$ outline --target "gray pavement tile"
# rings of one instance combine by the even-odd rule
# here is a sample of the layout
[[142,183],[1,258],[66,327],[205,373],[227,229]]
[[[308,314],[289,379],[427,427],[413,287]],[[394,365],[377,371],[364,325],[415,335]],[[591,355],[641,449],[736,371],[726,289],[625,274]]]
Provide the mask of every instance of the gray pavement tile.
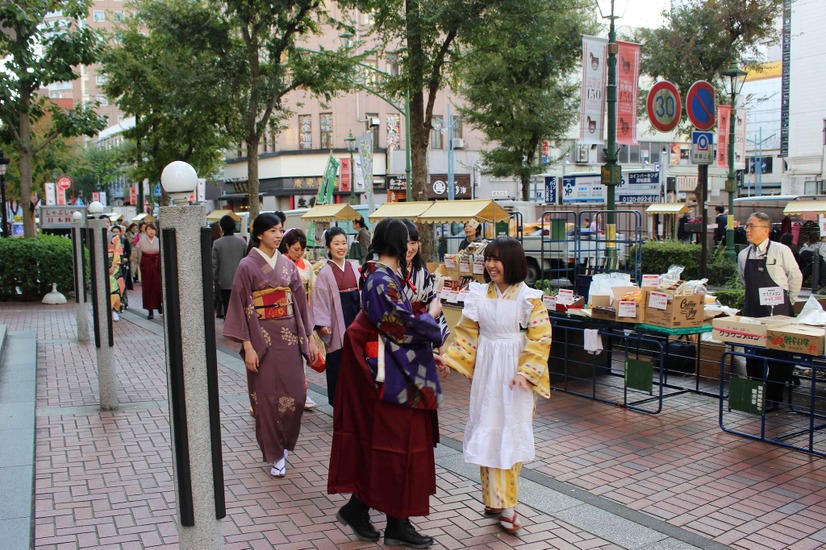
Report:
[[34,417],[32,414],[34,407],[34,402],[29,403],[0,403],[0,430],[27,428],[34,429]]
[[36,382],[33,378],[32,380],[4,382],[0,379],[0,403],[33,403],[35,398],[36,386]]
[[18,429],[10,429],[0,430],[0,441],[2,441],[2,445],[0,445],[0,468],[12,466],[20,466],[31,465],[34,460],[34,433],[33,428],[22,428]]
[[826,543],[826,528],[825,528],[812,534],[809,538],[816,540],[820,542]]
[[808,506],[801,503],[794,502],[786,505],[778,509],[777,511],[785,514],[792,515],[796,514],[801,511],[807,508]]
[[663,534],[610,513],[587,505],[581,505],[554,513],[554,516],[599,537],[614,543],[625,548],[650,548],[653,544],[667,537]]
[[0,501],[0,519],[26,518],[31,517],[32,511],[33,485],[33,464],[28,465],[4,467],[0,468],[0,485],[3,491],[3,497]]
[[31,518],[14,518],[10,519],[0,519],[0,533],[2,533],[2,537],[0,537],[0,550],[22,550],[30,548],[31,537],[32,529]]

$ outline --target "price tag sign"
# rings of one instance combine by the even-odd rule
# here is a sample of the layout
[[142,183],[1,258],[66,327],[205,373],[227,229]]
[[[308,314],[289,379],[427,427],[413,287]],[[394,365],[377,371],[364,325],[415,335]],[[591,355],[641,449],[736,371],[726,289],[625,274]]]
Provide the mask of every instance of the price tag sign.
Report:
[[656,292],[650,292],[649,294],[648,307],[654,309],[663,310],[663,311],[667,309],[667,300],[668,296],[666,293]]
[[475,255],[473,265],[473,274],[481,275],[484,274],[484,256],[480,255]]
[[659,285],[659,275],[654,274],[642,275],[642,282],[641,287],[645,288],[646,287],[655,287]]
[[445,300],[449,298],[451,291],[449,288],[442,288],[442,289],[439,293],[439,298]]
[[459,293],[458,291],[450,291],[447,301],[450,303],[458,303]]
[[554,296],[549,296],[545,295],[547,296],[543,296],[543,302],[547,309],[555,311],[556,309],[557,298]]
[[466,256],[465,256],[459,259],[459,269],[460,273],[470,273],[470,262],[468,257]]
[[625,318],[632,317],[636,317],[637,313],[637,303],[631,299],[631,301],[621,300],[617,311],[617,316]]
[[569,289],[560,289],[557,296],[557,303],[565,305],[571,305],[574,301],[574,295],[573,290]]
[[763,306],[770,306],[783,305],[785,297],[784,290],[779,286],[777,287],[763,287],[759,289],[759,303]]
[[458,295],[458,299],[460,302],[464,302],[466,298],[466,297],[469,293],[470,292],[466,289],[461,291],[460,291]]
[[444,260],[445,267],[451,269],[455,269],[456,265],[454,258],[452,255],[445,255]]

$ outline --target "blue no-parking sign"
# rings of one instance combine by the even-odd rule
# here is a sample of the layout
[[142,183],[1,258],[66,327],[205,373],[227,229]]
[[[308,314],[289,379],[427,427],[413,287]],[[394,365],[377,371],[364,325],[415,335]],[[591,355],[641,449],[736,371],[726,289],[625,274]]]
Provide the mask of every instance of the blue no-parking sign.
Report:
[[715,92],[713,87],[708,81],[697,81],[691,87],[686,97],[686,109],[688,117],[697,129],[703,131],[709,130],[716,124],[716,107]]

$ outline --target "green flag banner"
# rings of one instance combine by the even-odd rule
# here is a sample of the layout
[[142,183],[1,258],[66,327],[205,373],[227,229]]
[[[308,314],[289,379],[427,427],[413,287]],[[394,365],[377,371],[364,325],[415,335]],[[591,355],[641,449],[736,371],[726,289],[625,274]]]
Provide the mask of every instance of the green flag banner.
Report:
[[[331,154],[328,160],[324,175],[323,180],[319,188],[315,203],[317,205],[332,204],[334,191],[340,163]],[[315,247],[315,222],[311,222],[307,237],[308,246]]]

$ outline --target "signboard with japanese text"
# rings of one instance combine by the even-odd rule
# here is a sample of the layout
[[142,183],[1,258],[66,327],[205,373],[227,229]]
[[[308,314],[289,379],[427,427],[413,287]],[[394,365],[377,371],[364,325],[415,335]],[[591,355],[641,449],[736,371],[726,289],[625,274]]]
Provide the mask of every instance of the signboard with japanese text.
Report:
[[39,206],[39,212],[40,228],[45,229],[68,229],[72,227],[72,216],[74,212],[78,211],[82,213],[85,218],[86,212],[86,208],[79,206],[75,207],[71,206]]
[[[446,174],[431,174],[429,177],[430,181],[426,188],[428,200],[448,199],[448,179]],[[471,199],[471,180],[469,174],[456,174],[454,177],[454,195],[455,199]]]
[[605,93],[607,76],[606,63],[608,42],[605,38],[589,36],[583,36],[582,82],[580,124],[580,143],[589,144],[603,144],[605,110],[606,106]]
[[582,175],[566,175],[562,180],[562,204],[577,203],[604,203],[606,200],[606,192],[605,187],[601,183],[601,176],[598,174],[586,174]]
[[616,190],[616,199],[617,203],[635,204],[659,202],[661,193],[661,184],[659,171],[647,171],[643,172],[625,172]]
[[545,184],[544,201],[547,204],[557,204],[557,192],[558,178],[555,176],[545,176],[544,180]]

